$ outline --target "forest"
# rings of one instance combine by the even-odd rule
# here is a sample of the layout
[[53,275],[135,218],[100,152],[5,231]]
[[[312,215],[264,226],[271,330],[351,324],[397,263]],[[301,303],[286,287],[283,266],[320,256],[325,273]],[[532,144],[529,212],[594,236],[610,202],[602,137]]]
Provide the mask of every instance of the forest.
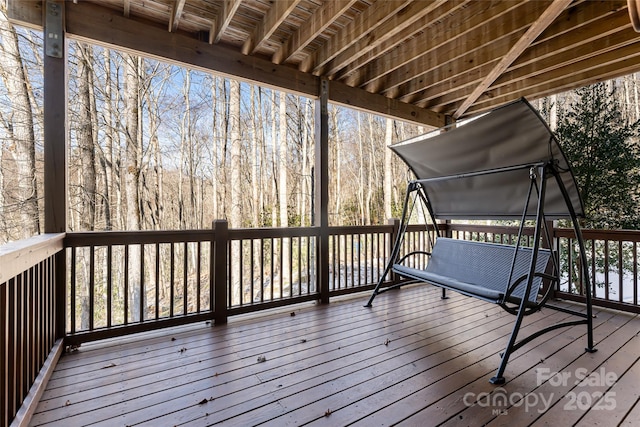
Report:
[[[228,219],[231,228],[304,226],[313,224],[314,163],[313,100],[303,97],[86,44],[69,42],[69,111],[68,230],[150,230],[210,228],[213,219]],[[640,105],[637,74],[532,102],[564,142],[582,187],[591,227],[639,228],[638,206],[639,160],[637,134]],[[0,102],[0,243],[20,239],[42,232],[42,34],[11,26],[3,10],[0,14],[1,77]],[[380,224],[398,215],[409,172],[386,146],[432,130],[336,106],[330,106],[330,225],[357,225]]]

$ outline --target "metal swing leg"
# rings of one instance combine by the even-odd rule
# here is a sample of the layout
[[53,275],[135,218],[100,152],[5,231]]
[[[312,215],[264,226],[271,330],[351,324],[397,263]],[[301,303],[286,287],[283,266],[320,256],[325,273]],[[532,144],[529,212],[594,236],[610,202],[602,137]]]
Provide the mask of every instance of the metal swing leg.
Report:
[[[526,311],[526,305],[533,283],[538,251],[540,247],[540,241],[542,229],[543,212],[543,208],[545,197],[546,184],[545,179],[545,167],[540,167],[538,171],[541,180],[540,187],[537,188],[538,194],[538,203],[536,215],[536,225],[534,235],[534,243],[526,288],[521,300],[515,323],[508,343],[502,356],[501,363],[495,376],[490,379],[490,383],[498,385],[506,383],[503,375],[511,354],[517,347],[516,341],[519,330]],[[531,184],[527,200],[530,196],[532,187],[537,177],[532,167],[530,174]],[[527,201],[522,223],[524,221],[528,204],[528,199]]]
[[401,222],[391,254],[384,271],[380,277],[368,301],[363,307],[372,307],[372,302],[377,295],[381,293],[380,288],[391,269],[398,256],[400,249],[408,223],[408,205],[411,193],[416,190],[416,186],[415,182],[411,182],[407,187]]

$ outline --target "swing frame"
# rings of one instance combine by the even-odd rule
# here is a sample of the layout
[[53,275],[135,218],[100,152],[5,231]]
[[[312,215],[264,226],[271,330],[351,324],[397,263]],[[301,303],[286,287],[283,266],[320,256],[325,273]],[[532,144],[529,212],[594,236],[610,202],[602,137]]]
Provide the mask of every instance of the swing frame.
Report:
[[[442,298],[446,299],[446,289],[461,291],[455,285],[420,279],[420,274],[406,276],[406,268],[398,272],[394,267],[416,252],[400,256],[411,214],[409,206],[411,201],[411,211],[419,201],[427,209],[435,230],[436,243],[441,234],[438,224],[438,215],[430,198],[429,187],[435,183],[457,180],[471,179],[488,175],[510,173],[529,169],[529,184],[520,220],[512,263],[503,298],[492,302],[499,304],[504,310],[515,316],[512,332],[503,352],[497,372],[489,381],[493,384],[505,384],[504,374],[511,354],[526,344],[548,332],[561,328],[579,325],[587,325],[587,344],[584,351],[595,352],[593,333],[593,315],[591,291],[586,250],[574,204],[561,174],[571,171],[552,156],[544,160],[516,165],[434,177],[419,178],[408,183],[399,229],[388,261],[365,307],[372,307],[372,302],[378,294],[412,283],[424,281],[442,288]],[[551,253],[552,275],[545,275],[548,284],[542,295],[533,305],[526,297],[521,298],[518,305],[508,301],[510,293],[516,285],[510,286],[516,257],[519,250],[526,219],[534,219],[534,234],[524,296],[529,296],[535,277],[541,275],[536,270],[536,262],[543,238],[552,245],[551,233],[547,225],[547,216],[545,212],[546,192],[550,180],[556,187],[554,191],[562,196],[570,220],[575,233],[579,249],[586,301],[586,313],[550,304],[548,300],[553,290],[560,282],[560,268],[557,253]],[[580,319],[555,324],[541,329],[519,340],[518,335],[524,316],[540,311],[544,307],[574,315]],[[384,286],[387,277],[391,272],[402,276],[404,270],[405,276],[414,279],[389,286]],[[468,292],[460,292],[466,295],[486,299]],[[428,259],[432,256],[430,252],[418,252],[427,255]],[[525,100],[525,106],[531,107]]]

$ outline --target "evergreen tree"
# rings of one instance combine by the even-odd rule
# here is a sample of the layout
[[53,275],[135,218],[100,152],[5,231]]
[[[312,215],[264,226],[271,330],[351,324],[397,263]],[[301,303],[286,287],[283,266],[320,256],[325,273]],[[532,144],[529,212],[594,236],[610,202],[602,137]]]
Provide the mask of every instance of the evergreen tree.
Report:
[[570,161],[582,194],[586,216],[586,226],[590,228],[627,229],[640,229],[640,190],[640,153],[637,140],[640,122],[628,123],[623,117],[622,110],[615,97],[615,93],[608,93],[604,82],[576,90],[577,99],[564,111],[560,111],[557,133],[562,143],[563,148]]

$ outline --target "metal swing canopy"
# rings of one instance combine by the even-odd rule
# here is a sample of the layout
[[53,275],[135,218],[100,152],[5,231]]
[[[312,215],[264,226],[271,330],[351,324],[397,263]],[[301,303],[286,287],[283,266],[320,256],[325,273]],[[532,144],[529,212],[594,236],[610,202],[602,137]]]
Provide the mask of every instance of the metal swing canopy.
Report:
[[[435,217],[439,219],[518,219],[522,217],[531,181],[530,174],[532,170],[537,174],[540,167],[557,172],[561,180],[547,179],[543,211],[547,219],[571,218],[570,205],[577,216],[584,216],[583,206],[576,181],[569,164],[555,136],[535,109],[523,98],[459,125],[442,128],[437,131],[390,146],[393,151],[400,156],[413,172],[424,190]],[[526,218],[535,218],[538,203],[532,201],[528,206]],[[568,196],[565,200],[558,180],[564,185]]]

